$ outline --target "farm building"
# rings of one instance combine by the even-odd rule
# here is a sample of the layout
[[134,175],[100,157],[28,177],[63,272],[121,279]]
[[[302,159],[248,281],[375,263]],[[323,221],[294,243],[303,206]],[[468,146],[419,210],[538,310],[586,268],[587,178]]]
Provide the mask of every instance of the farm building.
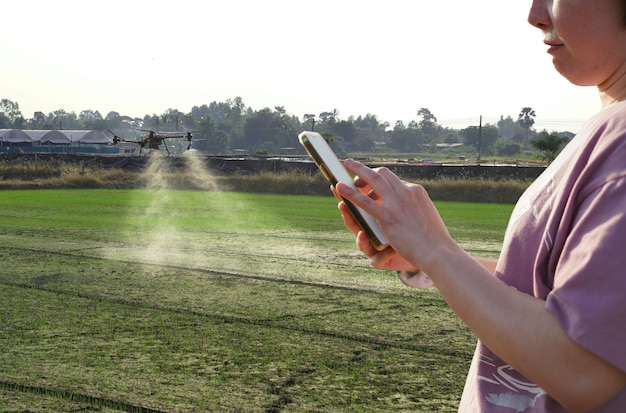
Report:
[[102,132],[94,130],[29,130],[7,129],[0,129],[0,153],[6,153],[19,151],[24,152],[73,152],[96,153],[117,153],[119,149],[111,147],[111,140]]
[[68,145],[72,143],[70,138],[61,132],[63,131],[53,130],[25,130],[24,133],[28,135],[32,140],[34,144],[47,145]]
[[72,142],[84,144],[99,145],[107,145],[111,143],[111,139],[110,139],[102,132],[94,130],[66,130],[62,131],[65,135],[69,137]]
[[22,131],[17,129],[0,129],[0,144],[4,145],[7,144],[24,144],[33,143],[33,139]]

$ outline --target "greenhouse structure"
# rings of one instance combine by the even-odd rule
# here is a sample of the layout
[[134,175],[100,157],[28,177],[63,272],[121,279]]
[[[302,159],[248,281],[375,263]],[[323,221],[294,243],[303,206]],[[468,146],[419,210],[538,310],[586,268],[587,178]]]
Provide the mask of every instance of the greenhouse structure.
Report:
[[101,131],[93,130],[31,130],[9,129],[0,129],[0,153],[29,152],[51,152],[74,153],[118,153],[120,149],[112,146],[112,140]]

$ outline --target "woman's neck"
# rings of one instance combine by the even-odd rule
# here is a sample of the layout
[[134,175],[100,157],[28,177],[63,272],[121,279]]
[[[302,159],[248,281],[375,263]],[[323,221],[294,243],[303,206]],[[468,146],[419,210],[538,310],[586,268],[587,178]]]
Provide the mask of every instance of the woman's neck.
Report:
[[606,107],[618,102],[626,101],[626,64],[621,67],[607,80],[598,86],[602,107]]

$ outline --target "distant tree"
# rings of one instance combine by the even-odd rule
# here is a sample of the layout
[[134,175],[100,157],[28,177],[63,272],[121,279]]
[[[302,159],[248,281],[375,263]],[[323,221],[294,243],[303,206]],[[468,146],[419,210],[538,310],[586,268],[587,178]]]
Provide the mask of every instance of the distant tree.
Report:
[[417,111],[417,115],[423,119],[420,122],[420,127],[424,127],[422,126],[429,123],[437,124],[437,119],[428,108],[421,108]]
[[5,123],[6,128],[14,127],[16,122],[19,118],[23,120],[22,114],[19,108],[19,104],[8,99],[0,99],[0,112],[5,120],[6,124]]
[[357,140],[357,129],[354,124],[354,123],[348,120],[340,120],[333,125],[330,129],[334,135],[340,136],[347,144],[354,144]]
[[115,130],[134,128],[141,128],[158,130],[159,128],[153,123],[159,124],[159,117],[156,115],[151,116],[146,114],[142,119],[133,119],[127,116],[123,116],[115,111],[110,111],[105,117],[107,128]]
[[494,150],[494,145],[499,136],[498,130],[496,126],[490,124],[486,124],[480,128],[476,126],[471,126],[461,130],[461,135],[465,142],[465,144],[476,149],[477,153],[480,147],[481,155],[492,155]]
[[375,145],[375,142],[386,142],[387,138],[386,131],[389,126],[388,122],[380,122],[375,114],[369,114],[357,117],[353,122],[356,129],[357,136],[355,142],[351,145],[351,149],[356,150],[368,151],[373,149]]
[[420,108],[417,113],[417,115],[422,118],[419,122],[419,126],[423,133],[433,141],[437,139],[439,127],[437,123],[437,119],[428,108]]
[[446,134],[444,138],[444,143],[450,143],[448,144],[457,143],[460,141],[459,131],[457,130],[447,128],[445,129],[446,133]]
[[209,116],[215,124],[219,127],[226,129],[225,125],[228,121],[229,111],[230,113],[230,107],[226,103],[213,101],[209,105],[206,109],[200,108],[201,112],[196,115],[197,117],[202,118]]
[[176,109],[169,108],[160,116],[161,120],[159,128],[164,131],[179,131],[186,128],[183,125],[185,116],[183,113]]
[[274,120],[273,125],[274,131],[274,137],[270,140],[277,144],[277,149],[282,151],[282,148],[290,147],[294,144],[296,136],[300,128],[300,123],[297,117],[289,115],[283,106],[275,106],[273,116]]
[[228,139],[226,135],[223,131],[216,131],[216,133],[207,140],[207,143],[209,152],[216,154],[223,154],[227,153],[228,147]]
[[425,140],[424,134],[415,121],[409,123],[408,127],[401,121],[397,121],[390,135],[390,146],[393,148],[403,152],[417,152]]
[[78,118],[82,129],[89,129],[102,130],[107,129],[103,118],[99,111],[88,110],[84,110],[79,113]]
[[338,117],[339,113],[337,109],[333,109],[333,111],[325,112],[320,113],[319,116],[320,122],[328,126],[330,126],[334,124],[338,121]]
[[231,143],[236,142],[241,142],[244,138],[244,128],[246,121],[246,114],[248,113],[248,109],[240,96],[235,98],[226,100],[225,104],[226,112],[225,111],[226,117],[223,123],[218,122],[215,118],[213,118],[219,129],[226,131],[229,134]]
[[33,117],[33,118],[29,120],[27,125],[28,129],[52,129],[52,123],[48,126],[47,122],[48,118],[44,113],[40,111],[35,111]]
[[[154,114],[152,115],[145,115],[142,121],[143,128],[147,130],[161,130],[162,120],[159,115]],[[117,112],[112,116],[110,112],[106,117],[107,122],[118,124],[120,128],[123,123],[121,117]]]
[[67,112],[62,109],[58,109],[60,110],[53,111],[53,122],[56,129],[62,129],[64,128],[63,121],[67,116]]
[[195,119],[194,130],[193,135],[192,148],[204,152],[219,154],[223,154],[227,153],[228,141],[226,134],[222,131],[218,131],[215,124],[205,110],[205,115]]
[[[406,125],[399,120],[391,130],[389,123],[380,121],[375,114],[351,116],[346,120],[339,120],[339,111],[335,109],[315,115],[305,113],[302,124],[297,117],[289,114],[284,106],[277,106],[256,111],[246,106],[240,96],[226,101],[195,106],[188,112],[182,112],[176,109],[169,109],[162,114],[145,115],[141,118],[132,118],[111,110],[104,118],[97,110],[82,110],[79,115],[60,109],[51,113],[35,112],[32,119],[23,119],[18,104],[7,99],[0,99],[0,128],[37,129],[110,129],[130,140],[144,134],[130,129],[200,131],[202,122],[210,120],[212,129],[204,139],[196,131],[194,148],[219,153],[238,148],[246,149],[252,154],[256,149],[277,150],[287,147],[297,147],[295,136],[303,129],[314,129],[333,138],[333,146],[354,151],[372,151],[381,143],[402,151],[413,152],[421,150],[423,146],[436,142],[455,143],[461,140],[472,147],[477,145],[475,128],[460,130],[445,128],[438,125],[436,116],[427,108],[420,108],[417,112],[417,118]],[[526,148],[530,141],[541,134],[533,129],[536,113],[529,106],[519,112],[516,122],[511,116],[502,116],[497,124],[495,136],[506,138],[508,143],[521,143]],[[496,147],[491,141],[492,136],[488,126],[494,125],[486,125],[483,130],[482,142],[485,153],[493,152],[511,156],[520,146],[502,143]],[[180,142],[183,147],[187,142]]]
[[245,144],[246,149],[253,150],[259,149],[263,142],[270,141],[272,138],[274,133],[273,126],[274,121],[271,109],[269,108],[264,108],[264,109],[257,111],[250,116],[247,116],[244,129]]
[[535,111],[530,107],[525,107],[521,109],[521,110],[518,116],[518,124],[523,127],[526,131],[526,138],[528,141],[529,132],[535,122],[534,117],[536,117]]
[[313,131],[315,130],[316,116],[313,114],[305,114],[303,117],[306,125],[309,129]]
[[246,115],[246,120],[244,130],[244,146],[251,151],[255,151],[259,149],[275,152],[284,147],[290,147],[294,144],[294,139],[297,133],[294,123],[295,119],[288,115],[283,107],[275,107],[274,110],[267,108]]
[[525,130],[524,129],[519,122],[513,120],[513,119],[510,115],[506,117],[501,116],[499,121],[496,124],[499,130],[499,133],[502,138],[509,140],[513,140],[521,142],[524,138],[525,134]]
[[198,120],[208,117],[210,117],[210,112],[209,107],[205,104],[204,104],[200,106],[193,106],[191,110],[190,114],[193,119]]
[[244,122],[244,116],[246,113],[246,106],[240,96],[235,98],[226,100],[227,110],[227,117],[231,124],[233,128],[243,126]]
[[73,112],[67,112],[63,109],[60,109],[53,112],[53,117],[52,121],[55,129],[62,129],[66,130],[71,129],[76,129],[79,127],[78,116]]
[[496,151],[497,155],[504,156],[512,156],[520,153],[522,148],[521,144],[517,142],[512,142],[508,140],[501,140],[496,146]]
[[12,127],[12,123],[11,123],[9,118],[2,112],[0,112],[0,129],[9,129]]
[[549,163],[551,163],[565,146],[566,146],[570,139],[566,136],[559,136],[559,134],[555,132],[545,133],[543,137],[530,141],[532,147],[541,152],[542,158]]

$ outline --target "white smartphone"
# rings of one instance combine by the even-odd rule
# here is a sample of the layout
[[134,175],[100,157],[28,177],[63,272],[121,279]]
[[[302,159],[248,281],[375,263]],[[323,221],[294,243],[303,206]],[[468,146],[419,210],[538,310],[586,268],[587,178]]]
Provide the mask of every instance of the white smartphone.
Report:
[[[334,186],[339,182],[345,183],[353,188],[358,190],[355,185],[352,177],[345,168],[335,154],[325,139],[318,132],[304,131],[299,136],[299,140],[309,155],[328,181]],[[351,213],[361,228],[366,233],[372,244],[377,250],[383,250],[389,246],[388,241],[374,218],[365,211],[345,199],[344,200]]]

